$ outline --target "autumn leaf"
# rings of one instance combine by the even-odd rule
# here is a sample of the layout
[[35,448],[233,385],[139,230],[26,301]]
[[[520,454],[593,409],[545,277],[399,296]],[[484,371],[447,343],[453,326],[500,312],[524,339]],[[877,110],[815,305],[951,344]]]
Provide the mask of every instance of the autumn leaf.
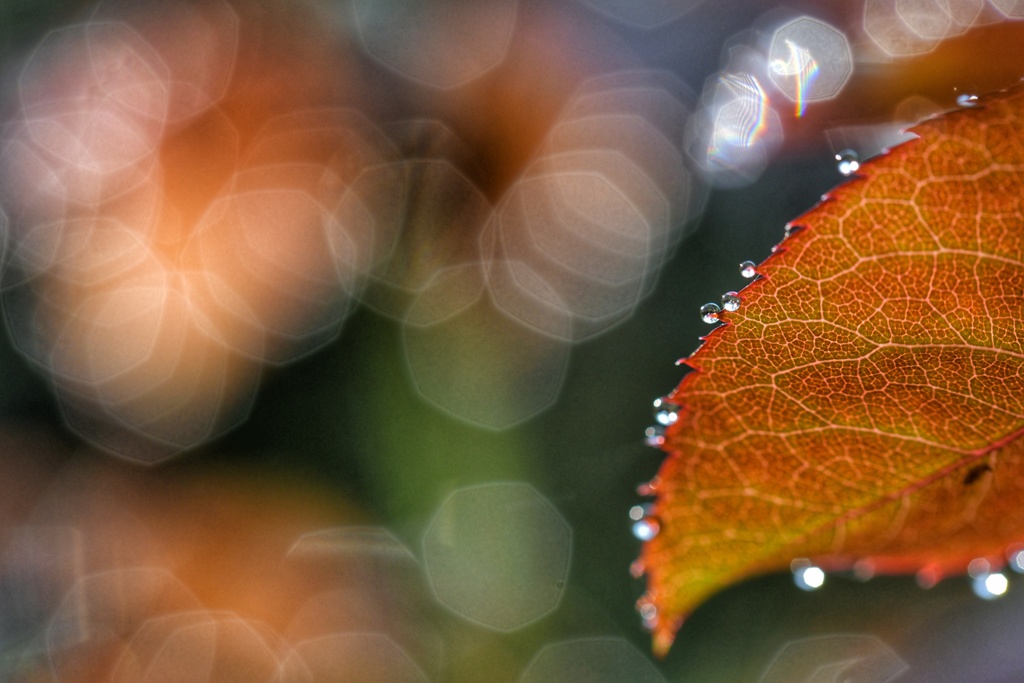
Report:
[[666,652],[684,618],[713,593],[748,576],[787,568],[795,558],[806,558],[826,570],[921,574],[928,581],[963,572],[976,557],[1003,567],[1011,544],[1024,539],[1024,426],[1024,136],[1024,85],[916,126],[917,138],[864,165],[859,174],[789,226],[790,235],[757,270],[759,277],[740,293],[741,303],[686,362],[692,369],[667,401],[678,405],[678,418],[666,431],[664,448],[669,454],[651,488],[658,498],[650,511],[661,532],[644,546],[640,562],[649,579],[640,610],[654,630],[655,651]]

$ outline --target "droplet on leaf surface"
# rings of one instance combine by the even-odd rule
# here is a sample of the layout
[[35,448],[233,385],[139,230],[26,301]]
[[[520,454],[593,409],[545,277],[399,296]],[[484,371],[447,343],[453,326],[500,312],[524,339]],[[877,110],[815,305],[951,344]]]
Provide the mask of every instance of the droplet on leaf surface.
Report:
[[756,269],[756,265],[753,261],[747,260],[740,263],[739,266],[742,277],[750,279],[757,275]]

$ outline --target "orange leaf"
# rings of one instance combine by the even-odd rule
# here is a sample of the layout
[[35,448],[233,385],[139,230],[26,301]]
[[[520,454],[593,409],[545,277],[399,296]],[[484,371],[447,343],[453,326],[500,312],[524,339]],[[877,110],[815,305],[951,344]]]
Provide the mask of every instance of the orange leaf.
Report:
[[655,650],[665,653],[683,619],[704,600],[733,581],[788,567],[794,558],[807,558],[826,570],[864,569],[882,573],[922,573],[931,580],[965,571],[971,559],[986,558],[994,568],[1005,565],[1010,544],[1024,539],[1024,400],[1024,116],[1024,86],[915,127],[918,138],[861,167],[860,175],[790,225],[793,232],[757,270],[761,277],[742,291],[740,309],[720,314],[724,322],[686,362],[694,369],[669,398],[681,408],[665,436],[668,455],[652,487],[658,496],[652,510],[661,532],[644,546],[641,561],[650,582],[641,609],[655,630]]

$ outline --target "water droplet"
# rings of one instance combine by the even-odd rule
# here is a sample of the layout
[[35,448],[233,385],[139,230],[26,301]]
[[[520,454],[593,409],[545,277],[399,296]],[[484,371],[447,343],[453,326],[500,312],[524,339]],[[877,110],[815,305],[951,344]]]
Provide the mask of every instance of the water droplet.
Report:
[[632,527],[632,533],[638,539],[645,542],[654,539],[660,531],[660,527],[657,521],[651,518],[645,518],[634,523]]
[[812,591],[821,587],[825,581],[825,574],[822,569],[813,565],[807,558],[796,558],[791,563],[791,569],[793,573],[794,583],[803,590]]
[[849,149],[845,149],[835,155],[835,158],[838,163],[838,170],[844,176],[849,176],[856,172],[859,168],[859,155],[853,150]]
[[645,565],[643,561],[639,559],[632,561],[629,570],[630,574],[633,578],[638,579],[642,577],[645,573],[646,569]]
[[660,425],[655,425],[645,429],[645,444],[655,448],[659,448],[664,445],[665,441],[664,433],[665,433],[664,427]]
[[633,505],[629,511],[629,517],[635,521],[640,521],[649,515],[650,509],[650,505]]
[[989,561],[983,558],[976,558],[969,563],[967,570],[968,575],[972,578],[982,578],[990,573],[991,567]]
[[719,321],[719,316],[722,309],[718,304],[712,303],[705,303],[700,310],[700,314],[703,321],[708,324],[713,324]]
[[1009,587],[1009,583],[1007,577],[1000,572],[994,572],[982,576],[974,577],[972,581],[972,588],[976,595],[984,599],[989,600],[995,599],[1004,595]]
[[757,274],[756,269],[756,265],[753,261],[747,260],[739,264],[741,276],[748,279],[755,277]]
[[741,304],[741,300],[736,291],[729,291],[722,295],[722,308],[731,312],[737,311]]
[[673,424],[678,420],[678,416],[679,406],[666,397],[662,397],[655,400],[653,404],[655,420],[660,424],[666,426]]
[[1016,573],[1024,573],[1024,546],[1018,545],[1014,545],[1009,547],[1007,551],[1008,567]]
[[978,95],[964,93],[959,95],[956,100],[958,106],[965,107],[975,107],[978,103]]
[[874,577],[876,571],[873,561],[863,559],[858,561],[853,565],[852,570],[854,577],[858,580],[863,581],[867,581]]
[[927,566],[918,571],[915,576],[915,580],[920,587],[925,589],[929,589],[935,586],[941,578],[939,571],[935,568],[930,566]]
[[639,484],[636,489],[638,495],[643,496],[651,496],[655,495],[660,484],[660,478],[656,476],[648,482]]
[[649,631],[653,631],[657,624],[657,609],[653,602],[645,595],[638,600],[636,604],[636,608],[642,619],[642,623],[644,628]]

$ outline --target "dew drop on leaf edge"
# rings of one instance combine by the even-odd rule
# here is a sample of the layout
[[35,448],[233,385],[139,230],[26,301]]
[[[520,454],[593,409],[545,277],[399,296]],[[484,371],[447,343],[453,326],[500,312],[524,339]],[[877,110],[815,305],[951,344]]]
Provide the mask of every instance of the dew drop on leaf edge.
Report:
[[658,534],[660,530],[660,526],[656,520],[645,518],[634,523],[632,527],[632,533],[638,540],[646,542],[654,539]]
[[1003,596],[1008,591],[1009,583],[1007,578],[1002,572],[995,572],[972,578],[972,591],[979,597],[986,600],[993,600]]
[[932,567],[924,567],[915,574],[915,580],[919,587],[926,589],[930,589],[937,585],[941,578],[941,575]]
[[741,300],[736,291],[729,291],[722,295],[722,308],[727,311],[734,312],[738,310],[741,304]]
[[650,504],[645,505],[635,505],[631,507],[628,514],[630,518],[635,521],[641,521],[650,514]]
[[701,307],[700,312],[701,319],[708,324],[713,324],[719,321],[719,316],[722,310],[722,309],[718,304],[712,303],[706,303]]
[[1018,545],[1014,545],[1007,549],[1007,566],[1013,571],[1017,573],[1024,573],[1024,547]]
[[753,261],[747,260],[739,263],[740,273],[743,277],[748,279],[753,278],[757,274],[756,269],[756,265]]
[[642,620],[643,627],[649,631],[653,631],[657,624],[657,608],[651,600],[646,596],[639,598],[636,604],[636,608],[640,615]]
[[637,494],[641,496],[652,496],[656,494],[660,481],[657,477],[653,477],[650,481],[639,484],[636,489]]
[[876,572],[874,563],[869,560],[864,559],[856,561],[852,568],[852,573],[854,578],[859,581],[867,581],[873,578]]
[[665,440],[664,436],[665,432],[664,426],[660,425],[654,425],[645,429],[645,444],[652,447],[659,448],[664,444]]
[[991,567],[990,563],[985,558],[976,558],[969,563],[967,569],[968,575],[972,578],[984,577],[990,573]]
[[837,166],[839,172],[844,176],[849,176],[856,172],[859,168],[859,155],[853,150],[849,149],[845,149],[836,154],[835,158],[838,163]]
[[973,94],[963,93],[958,96],[956,100],[958,106],[968,108],[976,106],[978,103],[978,96]]
[[668,397],[662,397],[655,400],[653,404],[655,421],[661,425],[668,426],[676,422],[678,417],[679,406],[668,399]]
[[825,583],[825,574],[823,570],[804,558],[797,558],[791,564],[791,568],[795,585],[799,588],[806,591],[813,591],[818,589]]

